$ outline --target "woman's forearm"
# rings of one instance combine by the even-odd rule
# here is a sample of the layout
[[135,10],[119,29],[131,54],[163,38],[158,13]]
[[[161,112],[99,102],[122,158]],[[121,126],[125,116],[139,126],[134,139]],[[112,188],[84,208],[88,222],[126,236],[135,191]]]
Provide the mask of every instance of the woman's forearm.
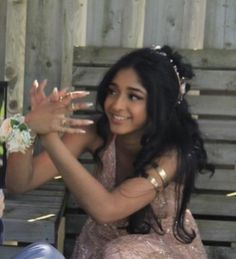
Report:
[[32,164],[33,162],[32,147],[29,147],[24,154],[20,152],[18,152],[10,153],[8,157],[6,173],[6,186],[10,191],[17,192],[23,192],[27,190],[33,174],[33,168]]
[[112,198],[110,193],[86,170],[70,152],[65,146],[58,136],[52,133],[42,137],[43,144],[48,153],[58,170],[61,174],[65,182],[70,190],[74,195],[80,206],[84,208],[88,213],[98,221],[103,218],[104,214],[109,215],[109,206],[112,202]]

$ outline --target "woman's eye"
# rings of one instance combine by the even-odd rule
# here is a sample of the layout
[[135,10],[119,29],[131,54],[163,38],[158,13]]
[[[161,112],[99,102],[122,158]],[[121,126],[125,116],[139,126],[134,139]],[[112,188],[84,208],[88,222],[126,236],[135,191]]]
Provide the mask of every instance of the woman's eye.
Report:
[[108,94],[111,95],[115,95],[116,93],[116,91],[114,89],[108,88]]
[[129,94],[129,99],[133,101],[139,100],[143,99],[141,97],[133,94]]

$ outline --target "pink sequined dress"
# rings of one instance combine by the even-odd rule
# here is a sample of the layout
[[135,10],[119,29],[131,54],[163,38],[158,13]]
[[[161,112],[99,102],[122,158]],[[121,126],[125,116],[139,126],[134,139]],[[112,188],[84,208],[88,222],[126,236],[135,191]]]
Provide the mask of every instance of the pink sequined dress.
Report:
[[[204,248],[202,244],[196,224],[189,210],[186,211],[186,223],[187,229],[195,229],[197,236],[191,244],[183,244],[176,239],[173,234],[172,228],[175,212],[175,195],[174,184],[170,184],[163,192],[159,194],[155,200],[151,204],[154,211],[161,220],[162,226],[166,234],[161,235],[152,230],[149,234],[128,234],[126,230],[122,227],[127,226],[127,221],[126,219],[110,224],[98,224],[90,218],[88,219],[76,241],[72,258],[75,259],[145,259],[206,259],[207,257]],[[113,140],[105,152],[102,159],[104,167],[103,172],[99,179],[106,188],[110,190],[114,187],[115,181],[116,164],[115,141]]]

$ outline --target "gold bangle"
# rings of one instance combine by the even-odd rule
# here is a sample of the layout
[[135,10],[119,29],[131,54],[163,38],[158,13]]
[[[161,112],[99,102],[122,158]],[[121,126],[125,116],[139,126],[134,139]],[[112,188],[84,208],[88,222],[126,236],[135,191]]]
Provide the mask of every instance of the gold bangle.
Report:
[[160,177],[163,183],[164,187],[165,187],[169,184],[169,180],[167,175],[164,169],[158,166],[159,167],[155,168],[156,171]]
[[152,185],[153,185],[157,193],[159,191],[161,187],[157,180],[155,179],[156,178],[150,175],[146,178]]

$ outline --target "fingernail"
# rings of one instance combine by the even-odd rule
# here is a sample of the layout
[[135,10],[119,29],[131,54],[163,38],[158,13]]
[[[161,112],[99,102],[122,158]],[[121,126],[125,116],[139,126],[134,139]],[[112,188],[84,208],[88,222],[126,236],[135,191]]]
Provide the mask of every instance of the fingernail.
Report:
[[90,120],[86,120],[85,123],[89,125],[92,124],[94,124],[94,121]]
[[34,84],[37,89],[39,85],[37,79],[35,79],[33,83]]
[[72,93],[77,94],[83,94],[85,96],[90,94],[90,92],[88,91],[75,91]]
[[85,106],[90,107],[94,105],[92,102],[89,102],[85,104],[87,105]]
[[53,93],[58,93],[58,88],[56,87],[53,88]]
[[86,133],[86,131],[81,129],[78,130],[79,133],[84,133],[82,134]]

